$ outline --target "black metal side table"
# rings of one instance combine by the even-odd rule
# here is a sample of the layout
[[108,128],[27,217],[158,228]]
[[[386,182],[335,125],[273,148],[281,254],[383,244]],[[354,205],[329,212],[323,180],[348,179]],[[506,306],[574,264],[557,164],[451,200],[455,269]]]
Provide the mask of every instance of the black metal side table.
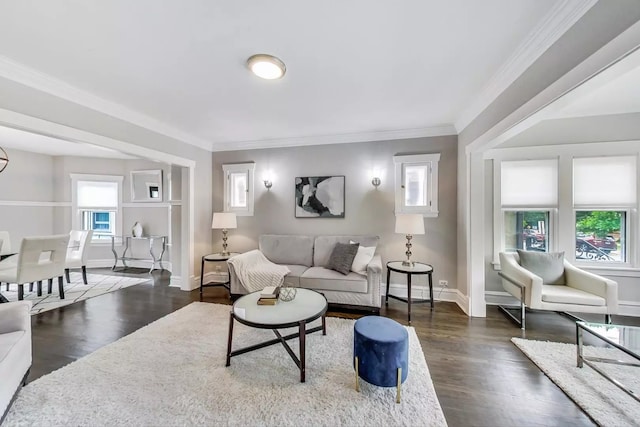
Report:
[[[413,262],[413,266],[404,266],[402,261],[391,261],[386,264],[387,268],[387,278],[385,304],[387,307],[389,297],[404,302],[408,304],[408,323],[411,324],[411,307],[412,303],[425,303],[430,302],[432,311],[434,307],[432,277],[433,267],[430,265],[418,262]],[[424,274],[428,275],[429,291],[430,297],[428,300],[422,299],[411,299],[411,285],[412,275],[424,275]],[[389,294],[390,278],[392,271],[398,273],[406,274],[407,278],[407,286],[408,298],[404,298]]]
[[[203,298],[203,287],[223,287],[230,291],[230,277],[229,275],[227,281],[223,282],[214,282],[204,283],[204,278],[205,272],[204,270],[205,262],[225,262],[233,256],[241,254],[236,252],[232,252],[227,255],[223,255],[219,253],[215,253],[202,256],[201,266],[200,287],[199,291],[200,295],[200,302]],[[227,274],[229,274],[228,267],[227,265]]]

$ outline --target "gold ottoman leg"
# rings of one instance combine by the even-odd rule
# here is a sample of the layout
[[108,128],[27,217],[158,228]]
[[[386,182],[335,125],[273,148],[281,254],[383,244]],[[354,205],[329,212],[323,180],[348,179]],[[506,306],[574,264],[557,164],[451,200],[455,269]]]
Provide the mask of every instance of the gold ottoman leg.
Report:
[[401,399],[401,387],[402,373],[402,369],[400,368],[398,368],[397,373],[397,396],[396,403],[400,403]]
[[356,355],[355,360],[355,371],[356,387],[356,391],[359,392],[360,392],[359,379],[359,373],[358,358]]

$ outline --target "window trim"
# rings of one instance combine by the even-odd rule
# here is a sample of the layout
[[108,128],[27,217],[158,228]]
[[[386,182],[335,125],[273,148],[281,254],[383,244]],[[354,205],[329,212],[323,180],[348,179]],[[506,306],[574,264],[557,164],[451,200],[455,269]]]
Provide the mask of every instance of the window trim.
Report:
[[493,159],[493,265],[499,267],[500,264],[499,253],[505,250],[505,232],[504,215],[505,211],[549,211],[549,221],[547,233],[547,242],[546,244],[547,252],[552,252],[557,251],[558,243],[557,226],[559,219],[560,193],[558,188],[558,201],[556,206],[545,206],[541,205],[531,206],[502,206],[502,192],[501,161],[547,160],[557,159],[557,168],[558,186],[560,182],[560,171],[561,165],[559,159],[555,156],[547,155],[533,158],[497,158]]
[[[114,207],[92,207],[91,210],[116,211],[115,219],[114,236],[122,236],[123,222],[122,212],[123,204],[123,184],[124,176],[114,175],[106,175],[86,174],[70,173],[71,183],[72,207],[71,215],[72,217],[72,230],[80,230],[82,221],[81,215],[81,210],[87,210],[86,208],[78,206],[77,193],[77,186],[79,181],[109,182],[113,182],[117,183],[118,193],[118,206],[114,210]],[[91,240],[91,244],[111,244],[110,240],[106,239],[101,239],[95,236]]]
[[[223,180],[224,194],[223,198],[224,208],[223,207],[224,212],[232,212],[239,216],[254,216],[254,201],[255,187],[254,183],[255,167],[255,162],[248,162],[250,163],[226,164],[222,164],[223,172]],[[230,173],[245,173],[247,176],[247,208],[231,208],[230,204],[232,188],[231,190]]]
[[640,140],[619,142],[615,141],[579,144],[564,144],[537,146],[498,148],[487,150],[483,155],[483,160],[493,160],[493,214],[494,218],[493,237],[494,259],[492,264],[495,270],[500,270],[498,254],[502,249],[498,232],[497,220],[502,214],[500,203],[499,170],[501,161],[545,159],[554,157],[558,159],[558,206],[550,220],[555,244],[548,251],[564,250],[566,259],[571,262],[576,262],[575,251],[575,212],[573,204],[573,159],[587,157],[635,156],[639,158],[636,164],[636,173],[638,197],[635,206],[579,206],[578,210],[594,208],[590,210],[624,210],[628,212],[626,228],[627,240],[627,263],[615,262],[604,262],[592,263],[577,261],[579,266],[588,270],[614,272],[619,275],[623,272],[631,272],[635,277],[635,272],[640,272],[640,215],[638,211],[640,204]]
[[[435,153],[431,154],[407,155],[401,155],[393,156],[394,167],[395,171],[395,214],[415,213],[419,213],[426,217],[438,217],[439,213],[438,206],[438,195],[439,191],[438,182],[438,167],[441,153]],[[405,191],[403,171],[406,165],[428,165],[429,169],[427,177],[427,198],[430,206],[420,207],[409,207],[405,205]]]

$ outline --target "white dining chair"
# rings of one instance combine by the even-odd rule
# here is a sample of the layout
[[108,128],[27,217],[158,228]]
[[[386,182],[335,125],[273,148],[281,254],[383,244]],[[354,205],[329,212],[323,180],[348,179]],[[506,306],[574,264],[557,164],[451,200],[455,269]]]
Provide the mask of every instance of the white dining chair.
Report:
[[88,247],[93,235],[93,230],[72,230],[70,233],[69,244],[66,255],[65,271],[65,275],[67,283],[70,283],[70,269],[82,268],[82,273],[83,281],[85,285],[88,284],[86,272],[86,267],[88,251]]
[[38,237],[27,237],[22,240],[19,252],[16,256],[10,257],[0,262],[0,283],[14,283],[18,285],[18,300],[24,299],[24,284],[38,283],[38,296],[42,296],[42,280],[49,280],[49,291],[51,292],[53,278],[58,278],[59,292],[60,298],[64,300],[64,288],[63,277],[65,266],[66,253],[69,239],[69,234]]

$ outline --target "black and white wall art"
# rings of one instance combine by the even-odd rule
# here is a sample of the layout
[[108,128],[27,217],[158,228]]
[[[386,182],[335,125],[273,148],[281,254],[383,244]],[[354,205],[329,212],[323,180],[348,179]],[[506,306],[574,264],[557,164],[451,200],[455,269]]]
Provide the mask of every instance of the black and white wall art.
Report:
[[295,182],[295,218],[345,218],[345,176],[316,176],[314,177],[296,177]]

